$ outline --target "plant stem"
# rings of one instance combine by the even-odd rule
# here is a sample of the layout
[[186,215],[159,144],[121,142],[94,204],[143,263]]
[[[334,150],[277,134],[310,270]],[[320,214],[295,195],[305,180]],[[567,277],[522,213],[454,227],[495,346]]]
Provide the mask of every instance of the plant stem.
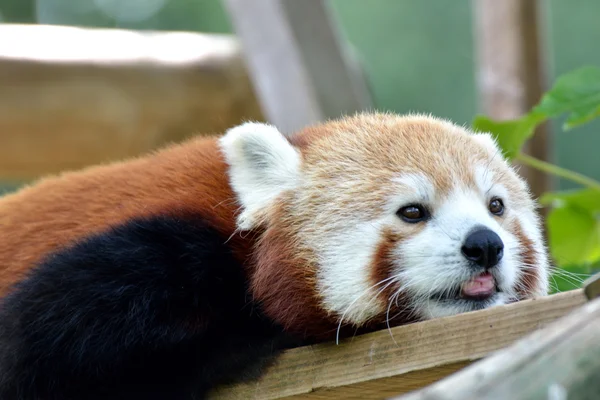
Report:
[[522,163],[547,173],[570,180],[584,186],[600,191],[600,182],[578,173],[535,158],[523,153],[519,153],[515,158]]

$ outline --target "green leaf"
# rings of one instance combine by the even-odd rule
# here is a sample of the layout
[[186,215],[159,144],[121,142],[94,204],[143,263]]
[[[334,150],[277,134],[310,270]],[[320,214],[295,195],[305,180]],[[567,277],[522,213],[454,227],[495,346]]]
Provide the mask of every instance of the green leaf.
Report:
[[558,78],[552,88],[542,98],[540,102],[532,111],[535,113],[540,113],[549,118],[557,117],[565,113],[570,113],[563,127],[566,130],[587,123],[600,115],[600,68],[593,66],[588,66],[573,71],[563,75]]
[[502,150],[506,158],[510,160],[514,159],[519,153],[521,148],[526,141],[532,136],[537,125],[541,123],[544,119],[542,115],[535,113],[530,113],[518,119],[503,121],[495,121],[480,114],[474,118],[472,125],[475,131],[484,132],[488,132],[494,136],[499,146]]
[[547,218],[548,231],[550,250],[554,259],[559,265],[582,264],[588,264],[600,261],[600,192],[590,189],[584,189],[576,191],[546,194],[542,199],[543,204],[552,204],[554,208],[550,212]]
[[506,158],[510,160],[514,159],[519,153],[525,142],[532,136],[536,126],[544,120],[544,117],[535,113],[525,115],[521,118],[505,121],[495,121],[485,116],[481,115],[476,116],[473,120],[473,130],[481,132],[489,132],[495,137]]
[[539,201],[543,205],[547,206],[562,207],[567,206],[577,208],[582,210],[594,214],[600,213],[600,191],[593,189],[585,188],[587,189],[581,189],[557,192],[548,192],[542,195]]
[[590,121],[600,115],[600,68],[593,66],[588,66],[573,71],[558,78],[551,90],[546,93],[538,104],[529,113],[518,119],[502,121],[496,121],[481,115],[475,117],[472,124],[474,131],[488,132],[494,135],[499,145],[508,159],[514,159],[519,153],[524,143],[532,136],[537,125],[550,118],[555,118],[565,113],[569,113],[563,129],[567,130]]
[[596,218],[589,213],[584,213],[577,209],[568,207],[553,209],[549,214],[547,220],[549,235],[550,249],[553,257],[559,265],[582,263],[580,264],[591,263],[600,260],[600,227]]

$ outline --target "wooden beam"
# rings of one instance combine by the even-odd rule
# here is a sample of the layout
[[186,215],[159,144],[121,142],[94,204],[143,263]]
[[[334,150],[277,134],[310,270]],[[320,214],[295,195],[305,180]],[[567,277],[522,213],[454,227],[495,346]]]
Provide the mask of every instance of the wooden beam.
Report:
[[475,364],[452,376],[416,393],[396,398],[396,400],[451,400],[455,399],[468,400],[484,399],[491,400],[519,399],[538,400],[564,400],[568,399],[587,400],[597,399],[600,393],[600,333],[600,298],[597,298],[561,319],[515,343],[506,349],[484,360]]
[[187,33],[145,33],[113,29],[95,29],[55,26],[1,24],[0,37],[11,39],[0,41],[0,180],[29,180],[42,175],[137,155],[197,133],[222,133],[225,129],[249,119],[263,120],[237,41],[233,36]]
[[600,296],[600,273],[597,273],[583,282],[583,289],[585,294],[588,299],[594,299]]
[[258,0],[254,1],[240,0],[224,0],[235,30],[240,40],[256,90],[268,119],[286,133],[295,131],[307,125],[371,107],[371,99],[360,67],[341,38],[331,16],[327,1],[321,0]]
[[[501,120],[519,117],[530,110],[540,99],[546,87],[546,67],[544,57],[544,44],[541,37],[541,11],[542,3],[537,0],[473,0],[477,70],[479,95],[484,113],[492,118]],[[545,123],[538,128],[534,136],[526,146],[526,152],[539,159],[546,160],[550,159],[551,147],[549,124]],[[548,175],[534,169],[523,167],[520,171],[528,181],[534,194],[538,196],[552,188],[551,181]]]
[[586,301],[581,290],[569,292],[465,314],[407,325],[356,337],[342,342],[339,346],[329,343],[290,350],[284,354],[265,376],[255,382],[222,389],[213,393],[211,399],[251,400],[256,399],[352,399],[378,400],[404,393],[426,386],[491,353],[511,344],[523,336],[542,327],[574,310]]

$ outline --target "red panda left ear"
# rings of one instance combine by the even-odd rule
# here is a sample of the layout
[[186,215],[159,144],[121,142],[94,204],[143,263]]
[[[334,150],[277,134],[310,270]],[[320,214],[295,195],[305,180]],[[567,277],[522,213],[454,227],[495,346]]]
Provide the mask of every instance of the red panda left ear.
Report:
[[495,139],[491,134],[483,132],[479,132],[471,134],[471,136],[482,145],[484,146],[489,153],[493,156],[497,155],[499,156],[503,156],[502,152],[497,143]]
[[227,131],[225,135],[220,139],[220,145],[229,166],[228,172],[231,185],[238,198],[242,211],[238,218],[238,227],[243,230],[251,229],[260,224],[266,210],[271,206],[280,194],[284,191],[294,188],[298,181],[300,166],[300,154],[276,128],[270,125],[259,123],[245,123]]

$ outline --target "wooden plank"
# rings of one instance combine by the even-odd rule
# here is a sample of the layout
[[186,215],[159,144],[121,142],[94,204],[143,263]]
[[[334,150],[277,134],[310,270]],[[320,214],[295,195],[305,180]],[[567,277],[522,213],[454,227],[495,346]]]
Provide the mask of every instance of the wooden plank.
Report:
[[[470,362],[461,362],[442,366],[421,370],[411,371],[401,375],[361,382],[333,388],[323,388],[309,393],[284,397],[287,400],[319,400],[342,399],[352,400],[373,399],[382,399],[422,388],[427,385],[437,382],[440,378],[454,373],[471,364]],[[262,399],[262,397],[256,397],[256,399]]]
[[[543,4],[536,0],[473,0],[474,32],[476,52],[479,95],[484,113],[493,118],[502,120],[516,118],[527,112],[540,100],[546,85],[546,75],[544,55],[544,44],[541,37],[540,10]],[[537,130],[535,135],[526,146],[526,153],[543,160],[549,160],[552,146],[550,140],[549,124],[543,124]],[[538,197],[552,187],[551,178],[546,174],[531,168],[522,167],[520,172],[528,181],[534,194]]]
[[291,350],[283,354],[276,364],[259,381],[222,389],[213,393],[211,399],[265,399],[381,399],[423,387],[446,376],[465,365],[513,343],[517,339],[567,314],[586,301],[581,289],[569,292],[465,314],[422,322],[363,335],[344,341],[338,346],[328,343]]
[[284,132],[289,133],[313,123],[371,107],[371,99],[360,67],[339,36],[327,2],[323,0],[258,0],[249,2],[245,0],[225,0],[235,31],[240,39],[253,81],[267,118]]
[[231,36],[179,32],[168,33],[138,32],[114,29],[97,29],[36,25],[32,26],[1,24],[0,37],[12,39],[0,41],[0,175],[0,179],[28,180],[41,175],[137,155],[197,133],[220,132],[247,119],[263,119],[237,40]]
[[584,293],[589,300],[594,299],[600,296],[600,273],[596,273],[596,274],[584,281],[583,286]]
[[600,297],[561,319],[515,343],[506,349],[418,392],[396,398],[396,400],[422,400],[481,399],[498,400],[513,399],[544,400],[564,400],[568,399],[587,400],[599,399],[600,391],[600,337]]

